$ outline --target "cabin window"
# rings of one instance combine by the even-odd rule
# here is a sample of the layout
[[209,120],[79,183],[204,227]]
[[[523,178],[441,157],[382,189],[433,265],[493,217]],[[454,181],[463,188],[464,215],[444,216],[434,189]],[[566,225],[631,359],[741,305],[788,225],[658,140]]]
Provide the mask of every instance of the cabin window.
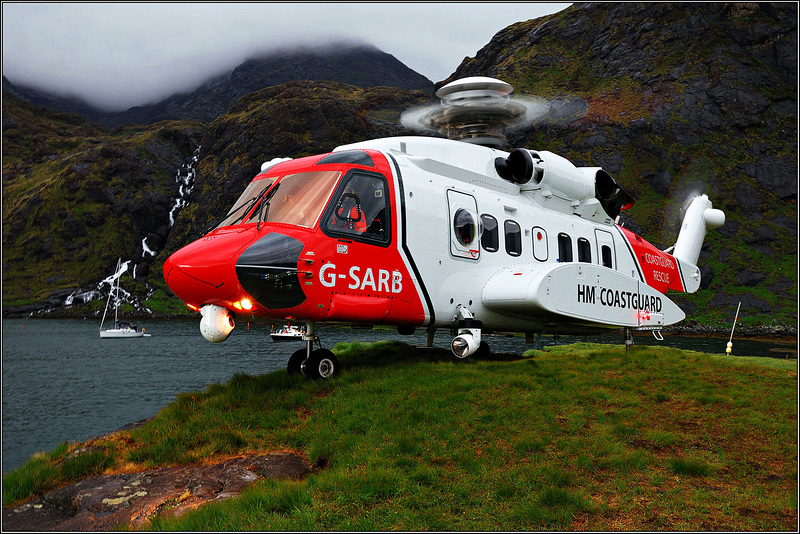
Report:
[[522,239],[520,225],[514,221],[506,220],[504,224],[505,236],[505,247],[508,254],[512,256],[520,256],[522,252]]
[[558,235],[558,255],[559,253],[558,261],[563,262],[573,262],[572,242],[571,237],[563,232]]
[[481,215],[481,220],[483,227],[483,233],[481,237],[481,241],[483,249],[489,252],[497,252],[499,248],[499,236],[497,220],[493,216],[486,214]]
[[478,227],[472,213],[465,209],[461,208],[456,211],[454,216],[453,225],[457,241],[463,246],[467,247],[471,246],[478,236]]
[[604,245],[601,247],[602,265],[609,268],[613,268],[612,255],[611,249],[608,245]]
[[352,238],[378,244],[388,244],[391,238],[389,221],[390,209],[387,180],[382,175],[358,170],[345,177],[339,185],[327,210],[323,216],[323,228],[330,236]]
[[539,261],[547,261],[548,257],[548,252],[547,233],[542,227],[533,227],[531,232],[533,247],[534,258]]
[[591,263],[591,247],[590,243],[587,239],[583,238],[578,238],[577,242],[578,252],[578,261],[580,262]]
[[301,226],[310,228],[315,225],[325,205],[341,174],[339,171],[315,171],[287,175],[280,179],[275,186],[271,188],[254,210],[247,222],[280,223]]

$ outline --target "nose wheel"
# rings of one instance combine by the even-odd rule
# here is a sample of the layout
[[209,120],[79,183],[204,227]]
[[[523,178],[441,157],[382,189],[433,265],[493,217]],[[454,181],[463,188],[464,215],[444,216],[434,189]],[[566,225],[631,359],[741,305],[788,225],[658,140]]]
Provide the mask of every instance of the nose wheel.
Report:
[[[306,330],[303,339],[306,343],[306,348],[295,351],[289,359],[287,366],[287,370],[290,375],[296,374],[300,374],[314,380],[321,379],[327,379],[339,374],[340,370],[340,366],[337,358],[333,352],[327,349],[323,349],[318,336],[316,336],[313,323],[307,323]],[[320,348],[313,349],[314,341],[318,344]]]

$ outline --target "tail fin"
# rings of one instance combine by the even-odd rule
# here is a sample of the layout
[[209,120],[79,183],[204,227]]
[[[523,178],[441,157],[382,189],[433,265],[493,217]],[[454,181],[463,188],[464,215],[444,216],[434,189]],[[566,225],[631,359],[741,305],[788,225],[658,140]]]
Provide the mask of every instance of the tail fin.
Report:
[[697,263],[704,239],[708,230],[722,226],[725,221],[725,215],[723,211],[712,208],[712,204],[706,195],[700,195],[693,199],[686,211],[672,256],[678,261],[687,292],[695,292],[699,287],[700,279]]

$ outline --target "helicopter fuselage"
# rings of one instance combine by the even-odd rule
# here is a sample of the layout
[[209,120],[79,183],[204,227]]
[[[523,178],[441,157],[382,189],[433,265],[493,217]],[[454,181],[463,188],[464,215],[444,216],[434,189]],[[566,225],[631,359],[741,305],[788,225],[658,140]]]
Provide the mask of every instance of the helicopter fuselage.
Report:
[[[589,334],[624,328],[658,329],[682,320],[686,314],[666,296],[667,291],[697,291],[700,281],[696,255],[669,255],[616,223],[617,214],[634,202],[601,168],[579,168],[551,152],[517,149],[511,153],[461,141],[422,137],[394,137],[337,147],[332,153],[284,161],[264,169],[254,180],[219,227],[173,254],[164,265],[164,277],[172,291],[193,309],[211,313],[223,323],[214,341],[223,340],[233,327],[233,317],[252,320],[396,325],[407,333],[417,327],[463,329],[474,325],[493,331],[560,334]],[[709,201],[692,227],[691,248],[699,250],[706,228],[714,225]]]

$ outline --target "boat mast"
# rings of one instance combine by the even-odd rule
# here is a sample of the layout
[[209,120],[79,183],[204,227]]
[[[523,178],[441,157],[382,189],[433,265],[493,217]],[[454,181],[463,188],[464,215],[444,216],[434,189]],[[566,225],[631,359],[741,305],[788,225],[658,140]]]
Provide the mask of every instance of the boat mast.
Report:
[[[101,330],[102,330],[110,301],[111,297],[114,292],[114,288],[112,284],[112,287],[109,292],[109,294],[106,305],[104,311],[103,317],[101,321],[100,331]],[[119,258],[118,261],[117,268],[117,272],[119,271],[120,261],[121,263],[121,258]],[[116,328],[116,312],[115,315],[115,324],[114,328]]]
[[118,319],[118,311],[119,299],[118,295],[119,291],[119,278],[121,277],[121,273],[119,272],[120,268],[121,258],[118,260],[117,271],[116,285],[115,306],[115,319],[114,328],[119,328]]

